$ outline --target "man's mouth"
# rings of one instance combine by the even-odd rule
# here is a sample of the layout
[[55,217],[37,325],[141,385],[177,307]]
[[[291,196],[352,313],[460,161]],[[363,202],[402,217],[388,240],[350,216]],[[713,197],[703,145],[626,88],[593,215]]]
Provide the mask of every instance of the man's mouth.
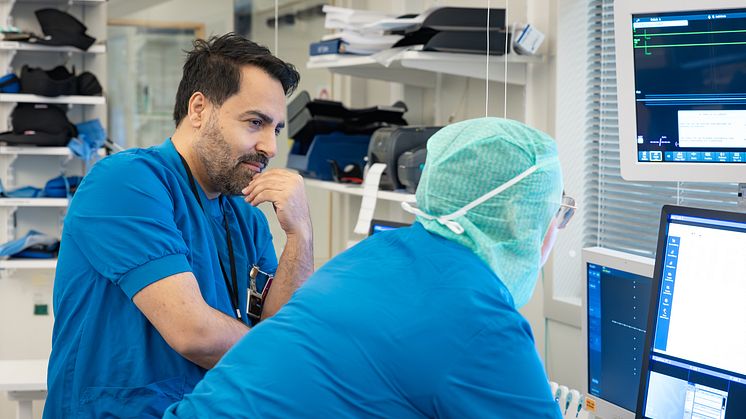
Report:
[[242,162],[241,164],[247,167],[256,173],[261,173],[265,166],[260,163],[254,162]]

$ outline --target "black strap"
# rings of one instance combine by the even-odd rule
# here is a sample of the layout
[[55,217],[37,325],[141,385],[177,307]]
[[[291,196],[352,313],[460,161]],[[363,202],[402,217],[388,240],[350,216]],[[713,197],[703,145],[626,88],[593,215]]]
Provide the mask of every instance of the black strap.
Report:
[[[232,307],[237,319],[242,320],[242,316],[239,307],[239,300],[236,264],[233,246],[228,222],[225,210],[223,206],[223,201],[221,200],[220,204],[223,217],[223,224],[225,231],[227,244],[229,255],[229,259],[231,274],[231,281],[227,274],[222,260],[218,251],[218,259],[225,283],[226,287],[228,291]],[[207,217],[204,207],[201,201],[194,177],[186,161],[180,153],[179,156],[187,174],[191,189],[203,213]],[[217,245],[218,245],[217,238],[213,235]]]

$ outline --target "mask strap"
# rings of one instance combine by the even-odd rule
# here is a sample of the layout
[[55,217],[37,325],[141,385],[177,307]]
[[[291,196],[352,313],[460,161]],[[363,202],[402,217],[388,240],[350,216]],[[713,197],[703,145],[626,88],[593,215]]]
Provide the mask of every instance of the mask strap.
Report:
[[414,207],[408,202],[402,202],[401,206],[403,210],[426,219],[436,221],[448,228],[457,235],[463,234],[464,230],[460,223],[453,221],[456,218],[465,215],[470,210],[504,191],[522,180],[537,170],[538,166],[534,165],[515,177],[456,211],[447,215],[436,217],[425,213],[421,210]]

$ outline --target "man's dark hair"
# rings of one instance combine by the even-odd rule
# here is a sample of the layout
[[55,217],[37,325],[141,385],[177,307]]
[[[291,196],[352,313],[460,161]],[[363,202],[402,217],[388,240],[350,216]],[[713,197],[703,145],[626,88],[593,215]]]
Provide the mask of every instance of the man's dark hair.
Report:
[[251,65],[259,68],[281,83],[287,97],[293,93],[301,77],[293,65],[285,62],[271,54],[270,50],[233,32],[220,36],[213,36],[208,40],[198,39],[193,42],[193,50],[189,51],[183,69],[183,75],[177,91],[173,116],[176,126],[187,116],[189,99],[196,92],[202,92],[211,103],[220,106],[231,96],[240,90],[241,66]]

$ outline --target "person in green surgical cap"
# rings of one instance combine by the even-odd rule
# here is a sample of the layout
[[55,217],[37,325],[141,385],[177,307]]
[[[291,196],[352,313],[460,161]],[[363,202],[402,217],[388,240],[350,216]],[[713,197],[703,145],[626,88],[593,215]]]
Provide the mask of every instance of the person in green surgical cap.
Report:
[[558,229],[565,226],[575,210],[573,199],[565,197],[555,141],[546,134],[515,121],[496,118],[482,118],[455,123],[440,130],[428,142],[426,163],[416,195],[416,204],[403,204],[404,209],[415,214],[417,222],[410,227],[378,233],[329,261],[308,280],[276,315],[253,328],[181,402],[170,406],[165,417],[383,417],[396,418],[445,417],[558,418],[562,416],[550,392],[547,378],[535,347],[531,329],[517,309],[529,300]]

